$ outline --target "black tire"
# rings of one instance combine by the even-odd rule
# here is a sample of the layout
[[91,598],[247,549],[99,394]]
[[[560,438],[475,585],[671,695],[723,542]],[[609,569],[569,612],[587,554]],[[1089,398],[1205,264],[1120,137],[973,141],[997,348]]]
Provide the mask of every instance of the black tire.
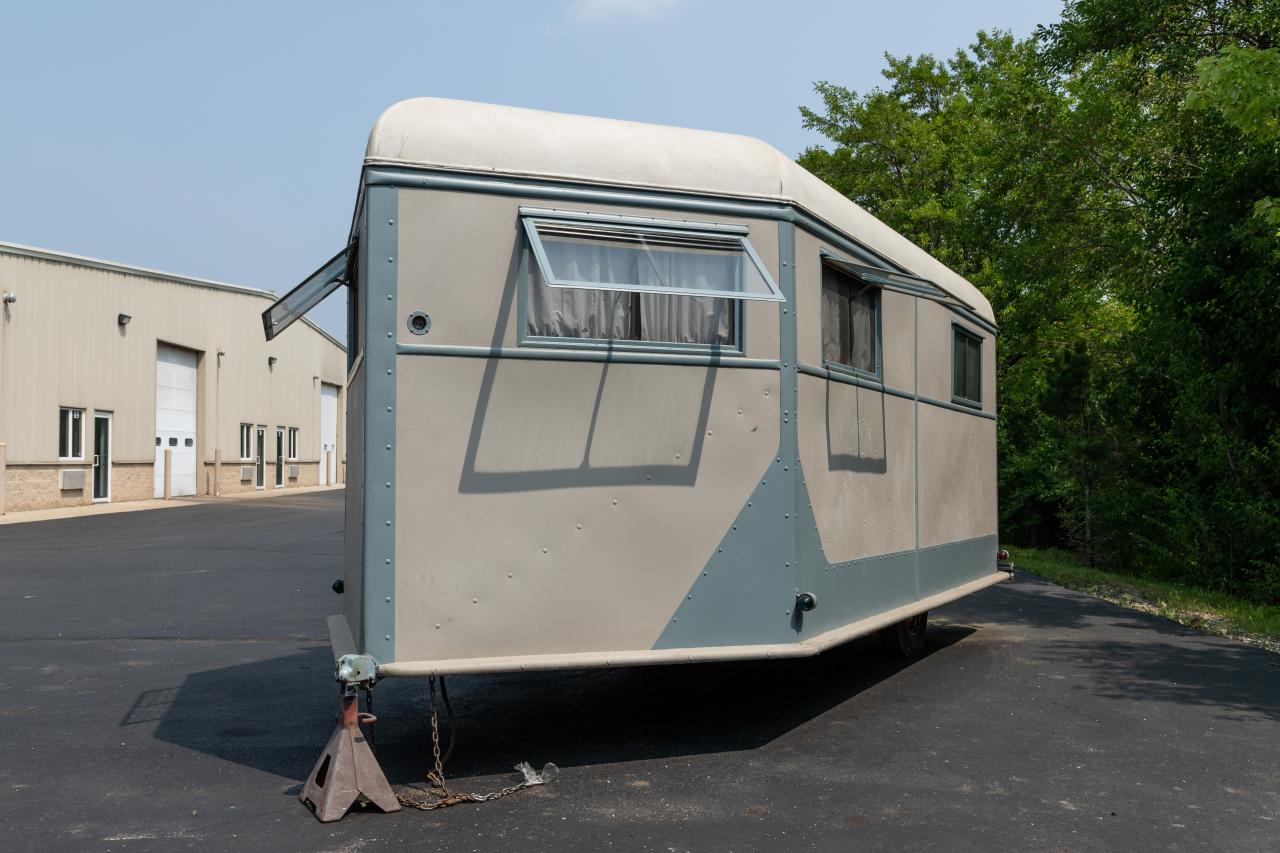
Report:
[[917,657],[924,647],[927,634],[927,611],[882,629],[879,634],[882,645],[889,653],[908,659]]

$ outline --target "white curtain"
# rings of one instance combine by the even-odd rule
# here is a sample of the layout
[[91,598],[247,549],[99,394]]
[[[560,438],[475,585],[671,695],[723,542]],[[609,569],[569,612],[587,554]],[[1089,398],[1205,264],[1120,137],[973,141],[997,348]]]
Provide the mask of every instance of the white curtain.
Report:
[[[624,292],[547,286],[543,280],[537,263],[530,250],[527,258],[530,280],[528,307],[528,334],[538,336],[627,340],[632,338],[634,308],[632,294]],[[543,243],[552,266],[562,278],[581,281],[616,282],[628,280],[628,270],[620,265],[616,247],[593,243],[572,243],[548,240]]]
[[[531,282],[528,304],[528,331],[530,335],[703,344],[731,345],[735,339],[735,300],[713,297],[624,292],[548,286],[543,281],[531,252],[528,261]],[[557,276],[566,280],[704,289],[724,289],[737,285],[742,274],[742,257],[708,252],[670,251],[592,241],[542,240],[549,263]]]

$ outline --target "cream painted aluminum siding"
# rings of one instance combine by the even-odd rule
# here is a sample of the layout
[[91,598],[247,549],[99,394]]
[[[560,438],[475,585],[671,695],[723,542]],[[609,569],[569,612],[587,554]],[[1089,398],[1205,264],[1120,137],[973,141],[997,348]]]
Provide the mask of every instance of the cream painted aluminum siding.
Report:
[[[779,448],[779,371],[736,368],[731,358],[709,367],[400,355],[397,360],[395,659],[409,660],[538,652],[557,653],[652,647]],[[424,339],[409,333],[402,319],[414,310],[428,310],[434,318],[428,344],[483,347],[517,345],[519,208],[525,199],[401,189],[398,202],[398,342],[419,345]],[[778,305],[755,301],[743,305],[747,356],[764,359],[779,358]],[[749,237],[772,276],[778,276],[778,225],[774,222],[685,215],[749,227]],[[359,633],[352,607],[357,548],[347,548],[347,619]],[[669,211],[574,204],[565,209],[671,217]],[[355,468],[351,469],[349,504],[359,498]],[[348,537],[362,535],[349,513]]]
[[378,118],[368,141],[365,163],[568,181],[779,202],[798,207],[866,245],[915,274],[927,278],[974,308],[983,318],[995,322],[990,304],[972,284],[763,141],[736,135],[437,98],[416,98],[393,105]]
[[[519,339],[518,297],[508,288],[476,286],[475,282],[505,282],[518,274],[524,240],[518,208],[535,204],[536,200],[497,196],[403,190],[400,194],[400,233],[413,236],[400,244],[401,265],[420,277],[412,291],[399,295],[401,319],[416,309],[430,312],[432,327],[426,338],[412,334],[404,321],[396,324],[397,343],[412,344],[515,347]],[[759,358],[777,358],[778,310],[774,304],[743,301],[745,356]],[[747,227],[750,241],[763,260],[777,258],[777,223],[718,216],[682,214],[682,219]],[[576,202],[559,204],[560,209],[581,212],[671,218],[671,211],[657,208],[623,208]],[[499,250],[467,250],[472,247],[491,246]],[[495,319],[503,320],[495,329]]]
[[[224,464],[238,464],[240,422],[277,424],[300,427],[300,461],[314,463],[319,459],[320,382],[345,385],[346,359],[344,348],[309,323],[268,344],[263,339],[260,313],[274,297],[270,293],[0,242],[0,289],[16,292],[19,301],[0,310],[0,440],[8,443],[8,464],[57,462],[57,413],[60,406],[112,412],[113,462],[154,464],[156,345],[163,342],[198,352],[198,462],[211,463],[219,446]],[[125,327],[116,322],[120,312],[132,317]],[[343,458],[344,435],[339,436],[339,459]],[[273,369],[268,368],[268,355],[279,358]],[[206,490],[201,473],[197,491]]]
[[[398,444],[415,450],[398,455],[395,596],[396,660],[411,660],[651,648],[774,457],[778,444],[778,371],[733,368],[399,356]],[[671,483],[646,483],[639,471],[676,472]],[[624,472],[611,482],[609,471]]]

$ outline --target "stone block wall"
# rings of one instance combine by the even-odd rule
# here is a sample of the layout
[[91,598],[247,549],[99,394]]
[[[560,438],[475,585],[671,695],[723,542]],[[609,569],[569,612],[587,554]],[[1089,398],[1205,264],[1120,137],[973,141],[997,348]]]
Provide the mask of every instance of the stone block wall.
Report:
[[[91,466],[79,463],[46,465],[16,465],[10,462],[5,468],[6,484],[6,512],[18,512],[35,509],[44,509],[84,505],[92,502],[91,479]],[[86,487],[80,490],[59,490],[59,472],[63,470],[85,470]]]
[[[3,470],[5,489],[4,513],[8,513],[78,506],[92,504],[92,465],[83,463],[20,465],[10,463]],[[111,470],[110,502],[114,503],[154,498],[154,462],[138,463],[113,463]],[[254,480],[240,481],[240,464],[238,460],[221,465],[222,495],[255,491]],[[319,485],[319,462],[298,462],[299,476],[295,478],[285,477],[284,488],[290,488]],[[61,470],[84,470],[86,483],[84,489],[62,490],[57,487]],[[206,463],[198,479],[198,493],[203,495],[213,494],[214,464]],[[274,490],[275,464],[266,464],[266,490]]]
[[[84,463],[20,465],[10,463],[5,467],[6,488],[5,513],[86,505],[92,503],[92,466]],[[115,463],[111,469],[111,502],[152,498],[154,468],[152,463]],[[83,489],[65,490],[59,488],[59,472],[64,470],[81,470],[85,472],[85,485]]]
[[131,463],[121,464],[117,463],[112,466],[111,502],[118,502],[150,499],[154,497],[155,467],[154,463]]
[[[220,476],[222,496],[245,492],[250,492],[256,489],[254,479],[241,480],[241,461],[222,462]],[[319,465],[315,462],[299,462],[286,464],[286,476],[284,480],[284,488],[318,485]],[[215,494],[213,489],[215,466],[211,463],[205,463],[201,487],[201,494]],[[264,478],[266,491],[275,489],[275,463],[268,462],[264,467],[265,471]],[[287,476],[289,466],[297,464],[299,468],[299,475],[296,479]],[[248,463],[244,463],[244,467],[253,467]]]

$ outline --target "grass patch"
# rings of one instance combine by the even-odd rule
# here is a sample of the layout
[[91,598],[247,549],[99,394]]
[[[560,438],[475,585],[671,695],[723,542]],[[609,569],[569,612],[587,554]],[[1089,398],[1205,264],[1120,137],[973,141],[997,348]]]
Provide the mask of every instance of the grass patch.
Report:
[[1095,596],[1119,605],[1162,616],[1192,628],[1280,652],[1280,606],[1256,604],[1226,593],[1206,590],[1189,585],[1092,569],[1081,564],[1073,554],[1060,550],[1021,549],[1011,550],[1016,567],[1046,578],[1066,588]]

